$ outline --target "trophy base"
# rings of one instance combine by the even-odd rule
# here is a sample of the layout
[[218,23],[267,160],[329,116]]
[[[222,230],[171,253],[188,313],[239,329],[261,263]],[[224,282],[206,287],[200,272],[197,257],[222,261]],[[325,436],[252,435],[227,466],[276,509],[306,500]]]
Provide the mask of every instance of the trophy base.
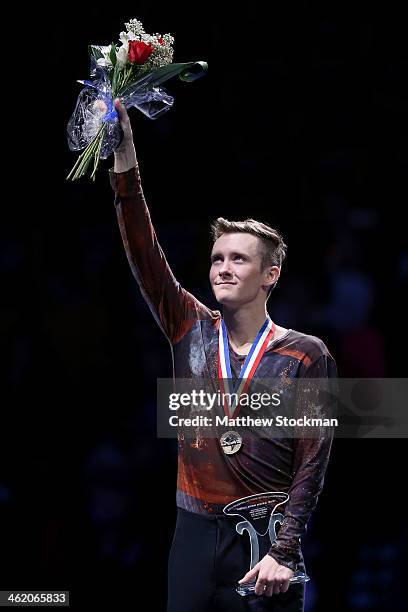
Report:
[[[240,585],[236,588],[236,592],[243,597],[255,594],[255,587],[256,581],[253,581]],[[290,584],[294,584],[305,583],[311,579],[307,575],[301,572],[296,572],[290,580]]]

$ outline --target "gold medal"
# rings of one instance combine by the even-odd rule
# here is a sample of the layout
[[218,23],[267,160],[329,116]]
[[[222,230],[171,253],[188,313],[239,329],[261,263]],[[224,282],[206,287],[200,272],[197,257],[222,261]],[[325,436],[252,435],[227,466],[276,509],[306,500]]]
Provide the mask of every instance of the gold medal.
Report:
[[220,438],[220,443],[224,453],[228,455],[234,454],[239,451],[242,445],[242,437],[238,432],[230,430],[224,433]]

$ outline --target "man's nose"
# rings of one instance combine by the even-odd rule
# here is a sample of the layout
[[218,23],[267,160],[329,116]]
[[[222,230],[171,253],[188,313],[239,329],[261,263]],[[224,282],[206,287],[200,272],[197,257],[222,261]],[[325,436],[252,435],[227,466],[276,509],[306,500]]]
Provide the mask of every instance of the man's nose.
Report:
[[231,275],[230,263],[229,260],[225,259],[222,263],[219,270],[219,275],[222,276],[227,275]]

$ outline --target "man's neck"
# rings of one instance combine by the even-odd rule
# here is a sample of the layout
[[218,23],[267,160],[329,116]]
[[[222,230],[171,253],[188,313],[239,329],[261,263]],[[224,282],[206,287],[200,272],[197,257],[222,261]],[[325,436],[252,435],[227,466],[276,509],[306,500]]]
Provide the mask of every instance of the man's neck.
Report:
[[235,348],[244,350],[252,344],[256,337],[267,316],[266,306],[263,304],[261,307],[257,305],[248,305],[235,310],[223,308],[223,318],[225,322],[229,338],[232,344]]

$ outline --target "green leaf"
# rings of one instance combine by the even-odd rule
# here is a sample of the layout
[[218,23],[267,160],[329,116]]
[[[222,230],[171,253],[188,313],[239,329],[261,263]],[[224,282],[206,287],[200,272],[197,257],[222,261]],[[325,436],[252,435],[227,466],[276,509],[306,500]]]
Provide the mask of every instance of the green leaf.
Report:
[[118,78],[120,74],[120,66],[117,62],[114,68],[112,78],[112,97],[116,97],[117,93],[118,83]]
[[186,67],[183,71],[179,73],[179,79],[186,82],[191,82],[197,79],[202,77],[208,71],[208,66],[207,62],[201,61],[196,61],[198,62],[193,62]]
[[201,61],[199,62],[175,63],[160,67],[152,70],[135,79],[131,85],[125,89],[123,93],[130,95],[135,92],[142,91],[146,91],[163,83],[178,75],[182,81],[190,82],[206,74],[208,66],[206,62]]

